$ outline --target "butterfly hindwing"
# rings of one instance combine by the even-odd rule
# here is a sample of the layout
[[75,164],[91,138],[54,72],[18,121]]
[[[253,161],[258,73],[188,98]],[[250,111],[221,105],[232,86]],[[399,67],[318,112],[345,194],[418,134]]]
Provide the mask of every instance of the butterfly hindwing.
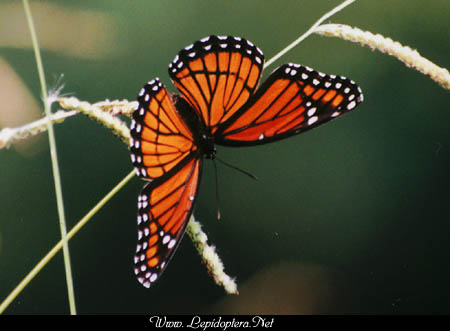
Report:
[[227,120],[243,106],[254,92],[260,80],[264,59],[262,52],[250,42],[242,38],[234,37],[210,36],[200,40],[180,51],[169,67],[169,74],[182,96],[196,112],[206,127],[210,128],[213,133],[220,124]]
[[340,76],[323,74],[308,67],[295,64],[286,64],[275,70],[256,92],[244,107],[243,107],[218,130],[215,135],[216,143],[226,145],[253,145],[266,143],[285,138],[311,129],[352,110],[363,101],[363,96],[360,88],[350,79]]
[[183,161],[178,167],[177,171],[173,171],[169,177],[164,176],[154,180],[145,186],[138,198],[138,242],[134,261],[136,278],[143,286],[148,287],[159,278],[179,244],[182,238],[191,215],[198,189],[202,160],[198,158],[191,158]]
[[130,128],[130,144],[131,158],[137,174],[146,179],[152,179],[157,178],[167,173],[189,155],[194,152],[197,148],[194,142],[193,134],[176,109],[171,97],[167,90],[157,77],[145,85],[140,92],[138,98],[138,108],[134,111]]

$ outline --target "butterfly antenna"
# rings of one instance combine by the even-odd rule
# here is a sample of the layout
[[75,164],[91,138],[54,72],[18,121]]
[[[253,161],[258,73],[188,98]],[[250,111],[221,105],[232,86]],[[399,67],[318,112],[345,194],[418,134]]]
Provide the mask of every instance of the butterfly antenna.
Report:
[[246,171],[228,163],[224,161],[216,156],[215,159],[216,159],[223,164],[231,168],[240,172],[245,175],[246,175],[255,180],[258,180],[258,178],[254,175]]
[[215,172],[216,190],[216,194],[217,212],[217,217],[219,221],[221,217],[220,210],[220,204],[218,184],[218,173],[217,166],[214,158],[213,161]]

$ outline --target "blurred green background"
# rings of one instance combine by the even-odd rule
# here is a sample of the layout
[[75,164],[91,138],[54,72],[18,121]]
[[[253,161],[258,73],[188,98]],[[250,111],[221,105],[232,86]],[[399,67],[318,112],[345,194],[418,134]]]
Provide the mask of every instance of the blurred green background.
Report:
[[[248,148],[217,148],[221,158],[260,177],[256,182],[228,168],[219,165],[219,183],[222,219],[217,221],[213,163],[206,161],[198,201],[194,212],[224,262],[226,272],[237,279],[240,296],[228,296],[211,279],[187,236],[162,277],[151,289],[145,289],[135,280],[132,261],[136,243],[137,196],[144,182],[136,178],[108,203],[70,242],[77,307],[80,314],[257,313],[330,314],[450,314],[450,210],[450,122],[449,91],[391,57],[346,41],[313,35],[268,69],[264,77],[279,65],[289,62],[302,63],[321,71],[352,77],[362,88],[366,101],[354,112],[310,132],[277,143]],[[341,2],[335,0],[303,1],[122,1],[31,1],[49,86],[54,87],[62,73],[65,93],[90,102],[108,99],[134,99],[144,83],[158,76],[174,92],[166,68],[180,48],[211,34],[242,36],[260,46],[267,60],[308,29],[323,14]],[[42,136],[0,151],[0,302],[60,238],[47,135]],[[127,147],[102,126],[80,115],[55,126],[66,213],[69,228],[132,169]],[[328,21],[347,24],[389,37],[418,50],[424,56],[442,67],[450,68],[450,2],[446,0],[360,0]],[[41,117],[40,86],[21,1],[0,1],[0,127],[14,127]],[[6,310],[7,314],[69,314],[62,256],[60,252]]]

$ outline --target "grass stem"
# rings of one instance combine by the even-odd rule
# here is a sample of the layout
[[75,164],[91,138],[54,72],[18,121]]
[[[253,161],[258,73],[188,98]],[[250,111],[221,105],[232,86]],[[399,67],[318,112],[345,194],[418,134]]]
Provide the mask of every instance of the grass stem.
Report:
[[[39,45],[34,25],[32,14],[29,5],[28,0],[23,0],[24,8],[31,35],[41,87],[41,91],[44,104],[44,108],[46,116],[52,166],[55,189],[61,236],[63,238],[67,235],[67,230],[64,209],[62,190],[58,160],[57,155],[56,143],[51,116],[51,102],[48,97],[47,89]],[[76,309],[72,275],[68,242],[64,240],[63,245],[63,250],[66,279],[70,311],[72,315],[76,315]]]
[[267,61],[265,63],[264,68],[267,68],[284,55],[300,43],[310,35],[314,32],[315,28],[321,24],[324,21],[343,9],[357,0],[347,0],[342,3],[324,15],[318,20],[303,34],[294,41]]

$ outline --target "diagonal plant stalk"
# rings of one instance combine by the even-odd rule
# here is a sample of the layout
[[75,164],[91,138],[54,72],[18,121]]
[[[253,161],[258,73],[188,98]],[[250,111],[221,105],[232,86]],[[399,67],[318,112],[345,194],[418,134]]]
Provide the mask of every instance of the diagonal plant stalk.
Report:
[[228,294],[239,294],[235,280],[224,272],[224,266],[219,256],[216,251],[214,246],[210,246],[207,242],[208,238],[206,234],[202,231],[201,224],[195,220],[193,215],[191,215],[186,232],[194,243],[194,245],[211,275],[217,284],[223,287]]
[[[40,51],[35,29],[33,19],[29,5],[28,0],[23,0],[24,8],[31,35],[33,47],[35,55],[44,106],[46,116],[52,166],[59,219],[61,237],[64,238],[67,233],[61,183],[60,174],[57,156],[56,142],[52,123],[50,119],[51,113],[51,109],[50,111],[52,101],[48,97],[46,83]],[[71,315],[76,315],[76,309],[73,285],[73,280],[72,275],[68,242],[64,240],[63,245],[63,252],[67,287],[70,310]]]
[[[113,115],[111,111],[105,111],[101,108],[105,108],[104,102],[98,103],[92,105],[88,102],[80,101],[74,97],[68,98],[58,98],[57,100],[62,107],[66,109],[72,109],[89,117],[94,120],[98,122],[110,130],[117,136],[126,144],[129,145],[130,132],[127,124],[117,117]],[[121,104],[125,112],[128,106],[130,109],[129,105],[133,105],[136,103],[134,102],[129,102]],[[114,101],[112,105],[116,105]],[[133,108],[134,111],[135,106]]]
[[411,67],[429,77],[444,88],[450,90],[450,74],[448,70],[438,66],[429,60],[420,55],[418,51],[414,50],[407,46],[403,46],[398,42],[394,41],[379,34],[374,34],[370,32],[361,30],[347,25],[339,24],[326,24],[315,27],[313,32],[321,35],[338,37],[345,40],[358,43],[364,46],[379,50],[381,52],[392,56],[403,62],[406,66]]
[[[40,133],[47,131],[48,127],[47,123],[48,117],[43,118],[35,121],[25,125],[15,128],[9,128],[7,127],[0,130],[0,148],[8,147],[14,143],[28,138],[39,134]],[[50,119],[52,123],[59,123],[63,122],[67,118],[76,115],[78,112],[74,110],[68,111],[61,110],[51,115]]]
[[135,174],[133,170],[103,198],[79,221],[76,224],[39,262],[27,275],[16,287],[0,305],[0,314],[4,312],[4,311],[9,305],[31,281],[42,269],[61,249],[93,216],[130,180],[134,177]]
[[337,13],[342,10],[349,5],[357,0],[347,0],[342,3],[325,14],[314,23],[307,31],[294,41],[289,44],[289,45],[272,57],[272,58],[265,62],[264,68],[266,68],[273,64],[276,61],[285,54],[295,47],[315,31],[313,30],[318,26],[324,21]]

